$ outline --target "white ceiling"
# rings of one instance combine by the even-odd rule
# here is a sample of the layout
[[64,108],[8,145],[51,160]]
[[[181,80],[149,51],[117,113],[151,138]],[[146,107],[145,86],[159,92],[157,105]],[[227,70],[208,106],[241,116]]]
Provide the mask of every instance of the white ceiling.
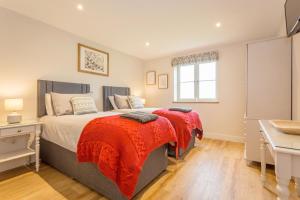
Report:
[[[275,36],[279,30],[283,9],[284,0],[0,0],[0,6],[7,8],[67,31],[91,40],[106,46],[143,59],[150,59],[191,49],[226,43],[231,43],[251,40]],[[83,4],[83,11],[77,11],[77,3]],[[216,22],[221,22],[222,26],[218,30],[215,26]],[[150,46],[146,47],[144,43],[150,41]]]

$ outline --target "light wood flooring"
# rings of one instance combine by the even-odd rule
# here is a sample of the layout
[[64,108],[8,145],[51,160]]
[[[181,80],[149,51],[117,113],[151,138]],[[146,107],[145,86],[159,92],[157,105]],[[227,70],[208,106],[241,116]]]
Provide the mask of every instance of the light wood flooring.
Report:
[[[177,163],[171,160],[168,169],[151,184],[140,193],[133,199],[140,200],[239,200],[271,200],[276,199],[275,195],[263,188],[260,182],[260,172],[258,164],[254,164],[248,167],[243,159],[243,144],[209,139],[206,139],[196,144],[198,145],[186,156],[184,160]],[[102,196],[94,192],[72,179],[67,177],[56,170],[44,164],[43,164],[39,173],[34,172],[33,167],[28,168],[24,167],[16,169],[0,174],[0,200],[85,200],[102,200],[107,199]],[[274,188],[275,184],[274,170],[270,167],[267,172],[269,181]],[[295,200],[299,199],[294,188],[294,183],[291,182],[290,187],[291,195],[291,199]]]

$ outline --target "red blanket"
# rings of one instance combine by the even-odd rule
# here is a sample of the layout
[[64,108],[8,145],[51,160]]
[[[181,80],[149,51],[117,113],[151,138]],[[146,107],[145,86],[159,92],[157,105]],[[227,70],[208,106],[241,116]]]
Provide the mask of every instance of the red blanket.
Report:
[[142,169],[144,162],[152,151],[166,143],[171,142],[176,142],[177,140],[174,129],[170,123],[166,118],[160,117],[155,121],[142,124],[135,121],[123,118],[118,115],[117,116],[113,116],[98,118],[93,120],[86,125],[80,137],[77,148],[77,157],[79,162],[91,162],[96,163],[103,174],[117,184],[120,190],[126,197],[131,198],[135,190],[139,175]]
[[176,132],[178,143],[177,142],[177,147],[184,150],[187,148],[190,141],[192,137],[192,132],[195,128],[197,139],[202,139],[203,134],[202,125],[198,113],[193,111],[188,113],[185,113],[177,111],[171,111],[167,109],[160,109],[162,110],[157,110],[152,113],[166,118],[170,121],[174,128]]

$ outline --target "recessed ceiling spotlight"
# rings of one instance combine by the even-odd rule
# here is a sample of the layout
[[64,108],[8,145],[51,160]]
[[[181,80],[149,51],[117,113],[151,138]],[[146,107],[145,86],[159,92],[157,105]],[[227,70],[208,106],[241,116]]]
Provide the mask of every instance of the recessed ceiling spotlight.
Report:
[[81,11],[83,10],[83,6],[80,4],[78,4],[77,7],[78,10]]
[[146,47],[149,47],[150,45],[149,41],[148,43],[147,41],[145,44]]
[[217,28],[220,28],[222,24],[220,23],[222,22],[217,22],[216,25]]

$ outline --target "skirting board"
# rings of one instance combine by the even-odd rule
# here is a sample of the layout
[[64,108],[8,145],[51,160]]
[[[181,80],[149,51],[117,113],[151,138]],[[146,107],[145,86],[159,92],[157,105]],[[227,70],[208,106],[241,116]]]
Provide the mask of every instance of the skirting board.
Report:
[[245,139],[243,136],[241,136],[231,135],[218,133],[204,132],[204,137],[206,138],[215,139],[228,141],[235,142],[244,143]]

